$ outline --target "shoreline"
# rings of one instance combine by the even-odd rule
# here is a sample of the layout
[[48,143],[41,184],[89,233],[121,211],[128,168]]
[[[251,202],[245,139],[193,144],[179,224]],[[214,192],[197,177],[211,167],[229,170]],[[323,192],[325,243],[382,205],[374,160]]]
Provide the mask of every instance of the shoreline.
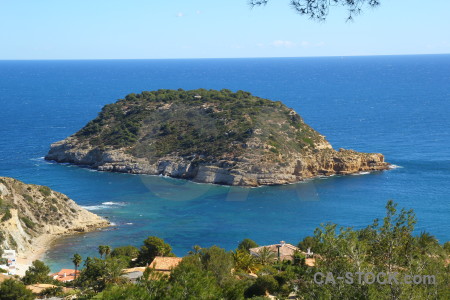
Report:
[[26,250],[16,257],[16,274],[22,277],[26,274],[25,273],[32,264],[33,261],[38,260],[42,260],[48,250],[50,250],[52,243],[57,239],[64,235],[44,234],[34,239],[34,240],[30,248]]

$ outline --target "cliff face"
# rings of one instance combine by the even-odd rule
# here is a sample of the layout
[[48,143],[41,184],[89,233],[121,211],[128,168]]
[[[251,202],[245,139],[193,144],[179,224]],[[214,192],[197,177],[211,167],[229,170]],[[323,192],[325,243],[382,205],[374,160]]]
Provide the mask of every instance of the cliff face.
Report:
[[11,178],[4,177],[0,177],[0,246],[4,249],[14,249],[18,251],[19,255],[28,252],[33,252],[33,248],[38,239],[45,235],[56,237],[65,234],[90,231],[98,228],[105,227],[109,225],[108,221],[80,207],[72,200],[65,195],[54,191],[47,187],[35,185],[27,184]]
[[197,182],[247,186],[255,186],[292,183],[320,175],[347,174],[364,171],[383,170],[388,169],[389,164],[385,162],[382,154],[357,152],[343,149],[335,151],[325,138],[306,124],[298,114],[281,103],[253,96],[249,93],[240,91],[236,93],[226,90],[219,91],[205,90],[184,91],[160,90],[155,92],[145,92],[137,95],[131,94],[115,103],[105,106],[97,118],[90,122],[80,131],[64,140],[52,145],[46,159],[83,165],[102,171],[162,175],[193,180]]

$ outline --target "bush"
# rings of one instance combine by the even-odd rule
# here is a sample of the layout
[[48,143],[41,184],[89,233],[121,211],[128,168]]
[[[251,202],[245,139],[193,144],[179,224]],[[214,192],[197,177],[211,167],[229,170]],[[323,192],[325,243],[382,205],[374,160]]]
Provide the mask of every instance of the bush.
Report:
[[248,253],[250,248],[254,248],[258,247],[258,244],[254,241],[250,239],[246,238],[247,239],[242,240],[239,244],[237,249],[240,250],[244,250]]
[[25,285],[19,281],[13,279],[10,279],[6,280],[0,284],[0,300],[10,300],[14,299],[27,300],[31,300],[35,299],[31,291],[27,289]]
[[47,197],[51,195],[51,189],[49,187],[45,186],[41,186],[39,189],[39,190],[43,196]]
[[27,227],[31,229],[35,229],[34,228],[36,224],[29,219],[30,218],[24,217],[19,218],[22,220],[22,221],[26,226]]
[[7,209],[6,210],[1,220],[1,222],[3,222],[7,221],[12,218],[12,215],[9,208]]

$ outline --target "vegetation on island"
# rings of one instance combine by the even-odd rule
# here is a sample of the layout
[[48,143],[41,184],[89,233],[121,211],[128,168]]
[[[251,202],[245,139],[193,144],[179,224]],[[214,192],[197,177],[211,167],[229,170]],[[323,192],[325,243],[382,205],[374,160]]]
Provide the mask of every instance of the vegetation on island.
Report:
[[[291,297],[302,299],[450,299],[450,241],[442,245],[430,234],[423,232],[418,235],[413,235],[416,219],[413,210],[397,209],[395,202],[389,201],[386,206],[386,216],[363,229],[340,228],[335,224],[323,224],[315,230],[314,235],[305,238],[297,244],[303,252],[310,248],[315,252],[315,266],[307,265],[305,257],[300,251],[293,261],[279,261],[276,255],[265,247],[258,257],[252,255],[248,249],[258,246],[255,241],[244,239],[233,252],[215,246],[204,248],[196,245],[168,275],[148,267],[138,282],[132,282],[122,275],[125,267],[148,266],[155,256],[173,256],[171,246],[158,237],[148,237],[140,248],[129,246],[112,249],[104,245],[99,247],[100,257],[87,257],[82,264],[78,255],[73,256],[74,265],[82,265],[80,274],[74,281],[63,284],[48,277],[48,267],[36,260],[21,282],[10,280],[0,284],[0,299],[16,299],[2,297],[23,291],[23,284],[50,282],[75,288],[71,293],[82,299],[140,300],[145,299],[265,299],[268,294],[280,299]],[[399,273],[396,277],[401,282],[375,283],[358,282],[356,274],[352,283],[337,279],[349,273],[362,274]],[[402,284],[401,280],[407,276],[420,277],[421,283]],[[52,289],[45,293],[62,295],[60,290]]]
[[[85,127],[75,134],[80,143],[87,142],[90,146],[100,149],[124,149],[135,157],[156,158],[171,155],[186,157],[193,156],[201,156],[205,159],[216,159],[222,157],[234,157],[242,153],[245,142],[257,132],[259,138],[270,146],[271,152],[276,154],[302,151],[304,149],[314,147],[315,142],[322,141],[321,135],[304,123],[300,116],[278,101],[273,101],[257,97],[243,91],[234,92],[224,89],[219,91],[202,89],[186,91],[182,89],[176,90],[161,90],[128,95],[115,103],[104,106],[98,117],[88,123]],[[266,155],[271,153],[260,153]]]

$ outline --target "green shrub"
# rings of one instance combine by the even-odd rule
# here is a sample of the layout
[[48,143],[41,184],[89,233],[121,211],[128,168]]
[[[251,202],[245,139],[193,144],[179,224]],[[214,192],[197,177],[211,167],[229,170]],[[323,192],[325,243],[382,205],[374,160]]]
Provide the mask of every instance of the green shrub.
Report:
[[43,196],[47,197],[51,195],[51,189],[49,187],[45,186],[41,186],[39,189],[39,190]]
[[12,215],[9,208],[7,209],[6,210],[1,220],[1,222],[3,222],[7,221],[12,218]]
[[34,202],[33,198],[28,194],[24,194],[23,196],[26,201],[29,202]]
[[36,224],[29,219],[30,218],[24,217],[19,218],[22,220],[22,221],[26,226],[27,227],[31,229],[35,229],[34,228]]

